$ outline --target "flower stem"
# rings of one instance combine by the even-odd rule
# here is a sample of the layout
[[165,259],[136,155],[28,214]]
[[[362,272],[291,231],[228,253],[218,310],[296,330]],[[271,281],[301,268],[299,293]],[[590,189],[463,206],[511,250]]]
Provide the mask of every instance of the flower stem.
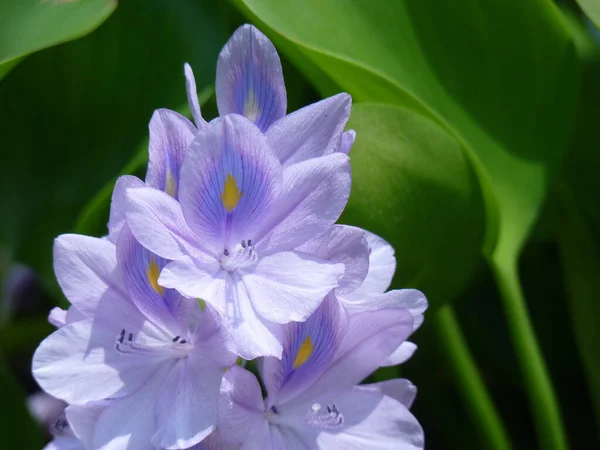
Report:
[[540,448],[547,450],[566,450],[568,446],[557,399],[554,392],[548,371],[535,336],[532,324],[530,320],[518,276],[516,258],[512,258],[504,254],[504,259],[497,252],[490,260],[491,267],[497,282],[502,298],[508,328],[511,335],[529,399]]
[[509,438],[504,426],[483,381],[470,352],[453,309],[451,305],[445,305],[436,312],[434,317],[439,344],[442,348],[442,352],[446,357],[458,385],[459,390],[467,406],[468,411],[487,448],[494,450],[506,450],[511,448]]

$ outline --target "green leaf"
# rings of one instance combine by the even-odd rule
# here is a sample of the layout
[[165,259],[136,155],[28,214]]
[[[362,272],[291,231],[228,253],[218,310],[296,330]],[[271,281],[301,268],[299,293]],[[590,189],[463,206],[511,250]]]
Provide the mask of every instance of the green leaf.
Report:
[[21,63],[0,84],[2,149],[0,161],[4,173],[0,179],[0,210],[5,211],[0,222],[0,245],[10,250],[14,258],[31,266],[48,280],[52,279],[52,240],[61,233],[72,232],[79,213],[89,200],[127,164],[148,134],[148,123],[154,110],[163,107],[174,109],[187,102],[182,64],[188,61],[194,69],[198,87],[213,84],[217,57],[230,32],[222,23],[219,7],[213,1],[183,0],[168,3],[162,0],[129,0],[122,3],[112,16],[95,32],[81,39],[34,54]]
[[8,72],[22,57],[45,48],[78,38],[92,31],[108,18],[117,6],[117,0],[5,0],[0,3],[0,78]]
[[436,307],[453,298],[462,287],[481,257],[481,249],[485,228],[485,214],[482,196],[477,179],[458,141],[433,121],[408,109],[391,106],[365,103],[354,105],[348,126],[356,130],[357,138],[351,153],[353,184],[350,199],[342,220],[365,228],[380,235],[390,242],[396,251],[398,263],[394,285],[418,288],[426,292],[432,306]]
[[600,3],[596,0],[577,0],[577,2],[581,8],[585,13],[590,20],[594,23],[596,27],[600,29]]

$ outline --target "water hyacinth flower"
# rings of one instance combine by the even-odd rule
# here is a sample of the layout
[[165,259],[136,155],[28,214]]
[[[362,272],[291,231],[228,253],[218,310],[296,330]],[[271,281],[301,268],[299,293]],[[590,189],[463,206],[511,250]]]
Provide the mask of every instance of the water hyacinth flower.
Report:
[[196,135],[183,161],[178,189],[178,202],[168,194],[148,187],[127,189],[127,221],[137,240],[155,254],[172,261],[161,271],[159,285],[177,290],[188,297],[203,299],[220,313],[234,338],[239,355],[246,359],[267,355],[281,356],[281,349],[279,324],[306,320],[319,305],[327,293],[337,285],[345,270],[343,264],[330,262],[295,248],[321,235],[337,220],[347,202],[350,190],[350,170],[348,156],[338,152],[305,161],[283,168],[265,135],[245,117],[233,114],[215,119]]
[[270,357],[263,359],[261,374],[268,396],[264,401],[255,375],[237,366],[228,370],[224,379],[219,407],[219,432],[224,440],[243,443],[242,449],[360,449],[423,449],[423,432],[417,421],[408,410],[416,393],[415,387],[406,380],[395,380],[368,385],[357,385],[365,378],[412,332],[413,322],[410,312],[397,309],[363,312],[347,317],[331,294],[307,322],[290,324],[285,327],[284,350],[282,360]]
[[197,303],[157,284],[158,273],[165,262],[140,246],[125,225],[122,230],[116,246],[108,240],[75,235],[61,235],[55,242],[55,271],[63,291],[81,317],[65,324],[40,344],[34,356],[33,373],[40,386],[48,393],[70,404],[66,411],[69,422],[78,436],[77,418],[79,413],[69,411],[95,402],[107,400],[94,424],[93,432],[86,431],[93,448],[187,448],[199,442],[213,431],[217,421],[216,407],[223,370],[236,361],[227,331],[222,329],[209,309],[201,313]]

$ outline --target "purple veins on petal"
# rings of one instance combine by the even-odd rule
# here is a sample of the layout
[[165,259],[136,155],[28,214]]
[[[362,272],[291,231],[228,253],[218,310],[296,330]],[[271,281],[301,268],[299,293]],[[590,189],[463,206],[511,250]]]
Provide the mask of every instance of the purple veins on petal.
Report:
[[280,60],[275,48],[268,38],[251,25],[243,25],[234,33],[221,52],[217,63],[216,90],[218,109],[221,116],[232,113],[244,115],[264,132],[273,123],[285,115],[287,107],[287,99]]

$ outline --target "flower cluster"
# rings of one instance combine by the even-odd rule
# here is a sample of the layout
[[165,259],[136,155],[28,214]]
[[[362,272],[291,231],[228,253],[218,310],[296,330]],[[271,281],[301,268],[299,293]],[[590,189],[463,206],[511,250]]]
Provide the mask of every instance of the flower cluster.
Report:
[[149,165],[145,181],[129,176],[120,177],[113,193],[107,237],[99,238],[70,234],[56,238],[54,250],[55,276],[71,305],[67,311],[55,308],[48,319],[59,329],[40,344],[33,359],[33,375],[47,393],[69,404],[54,426],[55,438],[48,449],[423,449],[423,431],[409,410],[417,389],[404,378],[362,386],[360,382],[381,366],[400,364],[417,348],[405,339],[420,325],[428,302],[416,289],[387,291],[395,268],[394,251],[384,240],[359,228],[335,224],[348,200],[351,183],[349,156],[355,133],[344,129],[350,113],[351,98],[343,93],[286,115],[287,101],[280,60],[271,42],[253,26],[241,26],[222,50],[217,65],[216,92],[220,117],[208,123],[202,118],[191,68],[185,65],[188,100],[195,123],[170,110],[157,110],[150,121]]

